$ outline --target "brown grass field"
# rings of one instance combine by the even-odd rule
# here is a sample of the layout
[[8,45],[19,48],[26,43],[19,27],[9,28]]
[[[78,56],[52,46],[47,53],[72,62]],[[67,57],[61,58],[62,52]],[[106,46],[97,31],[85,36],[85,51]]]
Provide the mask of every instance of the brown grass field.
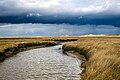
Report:
[[63,41],[61,42],[68,41],[74,41],[78,40],[74,37],[0,37],[0,62],[5,60],[5,59],[14,55],[22,51],[23,51],[35,48],[45,47],[49,46],[53,46],[57,44],[58,44],[59,41]]
[[86,60],[82,65],[85,69],[83,73],[81,74],[82,80],[120,80],[120,37],[97,37],[99,38],[95,37],[94,38],[92,37],[81,37],[83,38],[79,38],[78,41],[74,42],[70,42],[64,45],[63,47],[64,51],[70,51],[79,52],[79,54],[83,55],[86,59]]
[[50,42],[53,41],[51,42],[56,41],[64,41],[62,42],[67,41],[72,41],[77,40],[76,36],[75,38],[73,37],[0,37],[0,52],[2,52],[6,49],[8,48],[17,46],[18,44],[29,43],[37,43],[35,42],[39,43],[46,42]]
[[[85,69],[81,75],[82,79],[83,80],[120,80],[120,37],[116,36],[95,36],[93,37],[84,36],[80,37],[11,37],[13,38],[9,37],[6,38],[2,37],[0,39],[0,57],[6,49],[7,50],[14,50],[13,48],[17,47],[17,48],[21,47],[21,45],[23,49],[25,47],[34,46],[50,44],[49,46],[50,46],[56,42],[54,41],[75,41],[73,42],[68,42],[63,46],[63,50],[67,52],[68,51],[72,51],[77,52],[81,55],[83,55],[86,59],[83,63],[82,65],[84,68]],[[18,46],[19,44],[19,47]]]

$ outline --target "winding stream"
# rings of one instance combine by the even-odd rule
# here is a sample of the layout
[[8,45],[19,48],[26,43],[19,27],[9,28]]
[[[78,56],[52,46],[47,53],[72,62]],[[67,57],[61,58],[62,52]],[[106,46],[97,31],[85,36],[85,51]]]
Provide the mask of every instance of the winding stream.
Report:
[[80,80],[80,74],[82,70],[80,67],[81,62],[80,61],[79,59],[68,56],[63,54],[61,49],[62,47],[62,45],[56,45],[58,46],[42,48],[34,49],[27,51],[22,52],[12,57],[5,60],[4,62],[0,63],[0,80]]

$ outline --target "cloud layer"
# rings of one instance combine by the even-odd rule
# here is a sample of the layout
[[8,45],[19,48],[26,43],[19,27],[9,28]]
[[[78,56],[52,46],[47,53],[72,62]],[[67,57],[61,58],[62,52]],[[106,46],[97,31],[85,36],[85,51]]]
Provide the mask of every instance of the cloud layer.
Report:
[[55,14],[81,14],[79,15],[88,14],[105,13],[109,13],[113,12],[115,14],[120,14],[120,0],[0,0],[0,16],[9,15],[15,15],[27,13],[36,13],[41,15],[46,14],[46,15]]
[[68,35],[73,36],[77,36],[85,34],[120,34],[120,28],[118,27],[116,27],[108,25],[97,25],[99,26],[95,25],[77,25],[61,24],[60,25],[54,24],[3,24],[5,25],[0,25],[0,36],[63,36]]

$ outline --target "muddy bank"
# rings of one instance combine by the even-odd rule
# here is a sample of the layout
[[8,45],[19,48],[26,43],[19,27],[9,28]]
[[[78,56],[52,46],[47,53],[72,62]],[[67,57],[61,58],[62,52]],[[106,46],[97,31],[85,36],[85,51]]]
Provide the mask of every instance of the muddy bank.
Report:
[[[63,53],[69,56],[77,58],[81,61],[81,65],[82,71],[80,75],[82,78],[82,76],[84,73],[86,69],[85,63],[88,61],[89,57],[89,56],[85,54],[89,51],[88,50],[81,48],[81,49],[77,47],[68,46],[67,47],[65,43],[62,48],[63,49]],[[85,79],[80,79],[83,80]]]
[[66,54],[71,55],[69,54],[73,54],[76,55],[80,60],[82,58],[84,60],[88,60],[89,59],[89,55],[86,54],[89,52],[89,49],[82,48],[71,46],[67,46],[65,43],[62,48],[63,49],[63,53]]
[[73,50],[67,51],[63,50],[63,53],[69,56],[74,57],[80,59],[80,60],[82,63],[87,60],[86,59],[86,58],[78,52],[76,52]]
[[51,41],[53,42],[40,42],[26,43],[21,43],[13,47],[9,47],[5,49],[3,50],[5,51],[0,52],[0,62],[4,61],[5,59],[14,55],[20,52],[28,50],[37,48],[41,48],[45,47],[54,46],[58,44],[59,43],[55,42]]

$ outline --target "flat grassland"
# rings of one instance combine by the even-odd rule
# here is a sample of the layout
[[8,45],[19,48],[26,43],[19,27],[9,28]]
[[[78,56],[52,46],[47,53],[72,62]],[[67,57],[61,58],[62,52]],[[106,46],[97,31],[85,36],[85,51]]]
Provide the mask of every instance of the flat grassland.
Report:
[[[81,55],[83,55],[84,56],[86,60],[84,61],[82,65],[84,68],[84,70],[82,74],[81,73],[82,80],[120,80],[120,37],[116,36],[89,36],[91,37],[87,36],[78,37],[80,36],[76,37],[16,37],[8,38],[10,37],[4,38],[0,38],[0,54],[1,59],[5,57],[1,57],[3,54],[4,53],[4,56],[8,57],[11,55],[7,55],[14,51],[18,50],[18,48],[24,48],[32,46],[40,46],[38,45],[47,46],[52,46],[57,44],[56,41],[74,41],[72,42],[67,42],[67,43],[63,45],[63,48],[64,52],[72,51],[77,52]],[[19,50],[18,52],[20,52]],[[6,54],[7,52],[8,54]]]
[[82,55],[86,58],[86,62],[85,60],[82,65],[84,68],[85,69],[81,75],[82,79],[80,80],[120,80],[120,37],[82,37],[77,40],[79,41],[74,42],[70,42],[66,43],[63,47],[64,52],[73,51],[74,51],[73,54],[76,52],[77,52]]
[[61,42],[68,41],[75,41],[78,39],[75,37],[0,37],[0,52],[2,52],[6,49],[11,47],[15,47],[19,45],[17,44],[25,44],[32,43],[30,44],[35,43],[33,44],[38,43],[45,43],[43,42],[50,43],[54,43],[56,41],[63,41]]

